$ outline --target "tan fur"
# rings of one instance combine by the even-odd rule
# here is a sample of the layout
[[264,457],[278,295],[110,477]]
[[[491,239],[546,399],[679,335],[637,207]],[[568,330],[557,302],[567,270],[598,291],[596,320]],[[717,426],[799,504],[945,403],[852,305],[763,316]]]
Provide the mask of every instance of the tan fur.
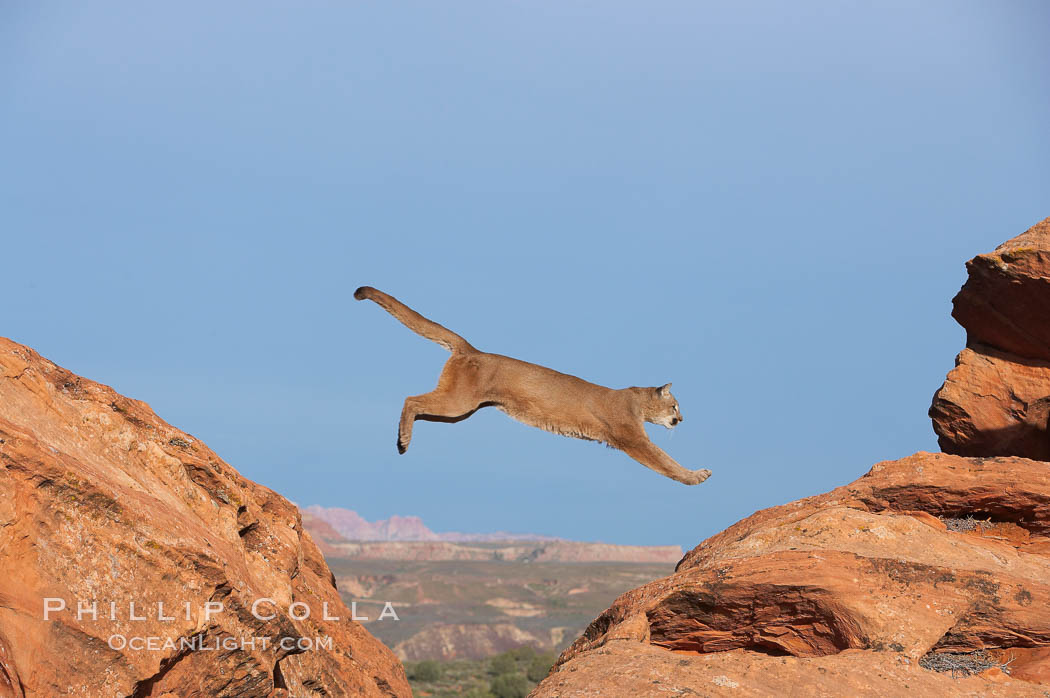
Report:
[[623,451],[646,467],[684,484],[699,484],[710,476],[710,470],[690,470],[681,466],[649,440],[644,428],[645,421],[671,428],[683,420],[677,401],[670,392],[670,384],[657,388],[610,389],[545,367],[500,355],[480,352],[458,335],[417,313],[387,294],[370,287],[361,287],[353,293],[357,300],[372,299],[410,329],[453,352],[443,369],[434,391],[406,398],[399,425],[397,447],[402,454],[410,444],[414,420],[456,422],[465,419],[482,407],[494,406],[523,423],[562,435],[601,442]]

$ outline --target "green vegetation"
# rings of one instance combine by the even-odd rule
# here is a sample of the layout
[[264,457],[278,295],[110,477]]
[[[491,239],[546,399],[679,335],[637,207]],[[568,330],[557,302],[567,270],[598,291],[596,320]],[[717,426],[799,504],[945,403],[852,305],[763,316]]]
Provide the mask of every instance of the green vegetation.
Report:
[[490,692],[497,698],[526,698],[532,687],[528,680],[521,674],[503,674],[495,678],[490,684]]
[[553,663],[551,655],[538,655],[530,662],[526,671],[526,678],[530,681],[538,683],[546,677]]
[[537,653],[532,647],[522,647],[507,651],[483,661],[461,660],[442,662],[431,660],[405,663],[407,673],[415,695],[437,698],[524,698],[548,673],[556,658],[552,653]]
[[412,671],[409,675],[409,679],[423,682],[432,682],[439,681],[442,676],[442,668],[440,663],[434,660],[425,660],[417,663],[412,667]]
[[509,651],[494,657],[490,660],[489,673],[495,676],[507,675],[514,672],[517,667],[517,663],[514,656],[513,657]]

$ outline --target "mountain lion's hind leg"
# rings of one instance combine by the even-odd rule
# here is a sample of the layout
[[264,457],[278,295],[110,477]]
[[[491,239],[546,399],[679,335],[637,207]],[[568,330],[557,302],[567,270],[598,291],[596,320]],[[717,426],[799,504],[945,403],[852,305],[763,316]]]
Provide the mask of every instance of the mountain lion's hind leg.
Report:
[[455,422],[466,418],[479,407],[479,402],[466,396],[445,391],[439,389],[426,394],[406,398],[404,404],[399,424],[397,447],[399,453],[404,455],[412,438],[413,424],[416,419],[435,421]]
[[647,439],[627,446],[623,447],[624,452],[643,465],[676,481],[689,485],[695,485],[703,482],[711,475],[711,471],[706,469],[693,471],[681,466],[661,449]]

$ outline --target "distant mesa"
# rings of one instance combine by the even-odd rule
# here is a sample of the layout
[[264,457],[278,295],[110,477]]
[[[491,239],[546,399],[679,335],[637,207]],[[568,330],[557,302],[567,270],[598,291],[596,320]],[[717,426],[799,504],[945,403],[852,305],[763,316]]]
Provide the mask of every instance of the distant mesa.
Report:
[[495,533],[435,533],[425,526],[420,518],[415,516],[394,516],[384,520],[369,522],[352,510],[340,508],[326,508],[314,505],[302,509],[303,526],[317,539],[323,553],[331,559],[390,560],[437,561],[441,560],[482,561],[497,560],[527,562],[605,562],[676,563],[682,556],[682,549],[677,545],[639,546],[573,541],[533,534]]
[[460,542],[483,542],[515,540],[520,541],[555,541],[556,537],[533,534],[517,534],[505,532],[485,533],[461,533],[455,532],[437,533],[429,529],[418,516],[402,516],[394,515],[387,519],[369,522],[353,510],[336,507],[324,507],[313,505],[302,509],[303,514],[311,519],[327,524],[343,539],[353,541],[437,541]]

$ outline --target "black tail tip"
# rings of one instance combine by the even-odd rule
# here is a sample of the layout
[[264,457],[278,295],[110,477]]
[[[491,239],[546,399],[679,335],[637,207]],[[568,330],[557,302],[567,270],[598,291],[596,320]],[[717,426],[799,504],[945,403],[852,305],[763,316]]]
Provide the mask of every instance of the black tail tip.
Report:
[[358,300],[364,300],[367,296],[367,291],[371,290],[371,288],[366,286],[362,286],[355,290],[354,294],[354,298]]

